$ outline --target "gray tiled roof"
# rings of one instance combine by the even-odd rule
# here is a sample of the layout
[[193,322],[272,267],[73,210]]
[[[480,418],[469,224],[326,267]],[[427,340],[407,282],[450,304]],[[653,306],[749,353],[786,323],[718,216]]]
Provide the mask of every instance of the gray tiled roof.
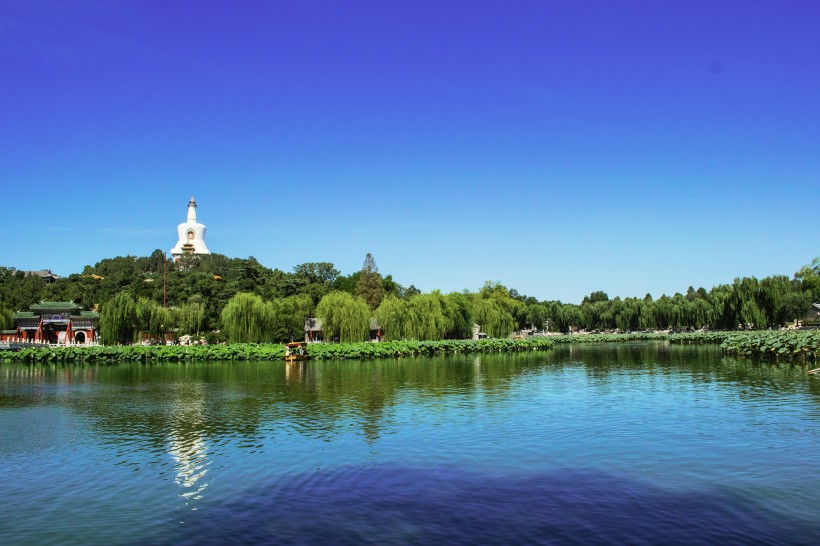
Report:
[[79,305],[73,302],[49,302],[43,301],[39,303],[31,305],[30,308],[33,311],[43,310],[70,309],[79,309]]

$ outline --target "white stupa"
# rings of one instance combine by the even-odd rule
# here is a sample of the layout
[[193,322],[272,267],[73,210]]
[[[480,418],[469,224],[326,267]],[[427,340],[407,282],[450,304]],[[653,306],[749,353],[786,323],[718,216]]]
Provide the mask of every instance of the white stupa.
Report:
[[178,241],[171,251],[172,256],[179,256],[185,254],[211,254],[205,242],[205,238],[206,226],[197,222],[196,210],[197,205],[193,196],[189,202],[188,206],[187,221],[178,226]]

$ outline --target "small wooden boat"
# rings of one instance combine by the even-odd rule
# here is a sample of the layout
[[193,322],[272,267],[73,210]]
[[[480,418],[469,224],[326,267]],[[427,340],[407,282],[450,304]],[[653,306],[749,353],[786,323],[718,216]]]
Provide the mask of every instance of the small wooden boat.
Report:
[[285,344],[285,354],[284,359],[287,361],[297,361],[308,360],[309,356],[306,348],[308,343],[302,342],[294,342]]
[[820,368],[816,368],[818,369],[809,370],[808,373],[811,374],[817,375],[820,374]]

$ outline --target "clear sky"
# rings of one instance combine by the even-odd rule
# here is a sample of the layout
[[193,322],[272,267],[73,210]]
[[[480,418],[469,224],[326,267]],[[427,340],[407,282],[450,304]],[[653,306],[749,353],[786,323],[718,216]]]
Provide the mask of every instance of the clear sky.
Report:
[[578,303],[589,291],[604,290],[612,297],[684,292],[689,285],[708,288],[740,276],[790,275],[820,253],[820,3],[811,1],[389,1],[301,1],[251,2],[0,0],[0,265],[70,274],[109,256],[147,254],[172,248],[190,196],[196,197],[210,250],[234,257],[255,256],[262,264],[288,271],[303,261],[332,261],[345,275],[359,269],[367,252],[372,252],[381,271],[423,290],[477,290],[485,280],[497,280],[530,296]]

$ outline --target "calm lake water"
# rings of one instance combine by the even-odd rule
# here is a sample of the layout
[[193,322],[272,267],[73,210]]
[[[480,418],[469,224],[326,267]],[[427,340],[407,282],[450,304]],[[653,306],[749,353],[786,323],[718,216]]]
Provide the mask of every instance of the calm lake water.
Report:
[[0,366],[0,544],[210,544],[233,543],[310,544],[820,544],[820,379],[807,375],[805,367],[776,366],[723,358],[717,348],[638,344],[562,346],[545,353],[350,362],[264,362],[58,367]]

